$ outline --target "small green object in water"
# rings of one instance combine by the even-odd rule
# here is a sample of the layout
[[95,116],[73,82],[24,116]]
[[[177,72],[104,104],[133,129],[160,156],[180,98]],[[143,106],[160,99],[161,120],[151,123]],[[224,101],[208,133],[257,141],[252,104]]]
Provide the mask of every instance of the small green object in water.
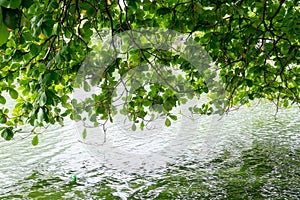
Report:
[[72,178],[73,182],[76,182],[77,180],[77,176],[75,175],[74,174]]

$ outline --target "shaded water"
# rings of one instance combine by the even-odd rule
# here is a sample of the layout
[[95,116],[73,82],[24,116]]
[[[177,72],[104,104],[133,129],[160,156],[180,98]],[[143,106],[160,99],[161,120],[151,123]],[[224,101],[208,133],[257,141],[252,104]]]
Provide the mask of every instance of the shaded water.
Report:
[[[25,139],[20,139],[10,142],[0,141],[0,199],[122,199],[285,199],[299,199],[300,192],[300,112],[298,108],[285,109],[279,110],[276,120],[274,116],[275,108],[270,104],[259,104],[249,108],[242,108],[222,118],[223,127],[214,133],[204,135],[201,129],[206,126],[199,125],[199,133],[189,138],[190,142],[177,158],[163,166],[151,171],[142,170],[131,173],[127,171],[115,170],[99,163],[89,154],[84,145],[79,142],[72,123],[62,128],[52,128],[40,138],[40,144],[36,147],[31,146],[31,136]],[[75,182],[71,180],[74,174],[79,179]]]

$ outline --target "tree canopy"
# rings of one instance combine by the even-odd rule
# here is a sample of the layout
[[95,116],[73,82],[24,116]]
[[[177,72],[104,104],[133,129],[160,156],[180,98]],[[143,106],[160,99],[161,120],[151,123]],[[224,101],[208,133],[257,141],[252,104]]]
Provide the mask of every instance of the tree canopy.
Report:
[[[91,121],[98,125],[100,120],[113,120],[116,111],[112,102],[116,95],[113,90],[127,77],[128,83],[134,89],[125,99],[124,107],[119,111],[133,122],[132,130],[136,129],[136,123],[143,129],[150,111],[165,115],[165,125],[170,126],[172,120],[178,119],[171,110],[191,97],[198,97],[204,94],[211,94],[212,98],[200,107],[193,107],[192,112],[200,114],[224,113],[232,107],[247,104],[251,100],[263,98],[271,100],[279,107],[300,103],[300,69],[299,65],[300,7],[298,0],[149,0],[48,0],[44,1],[34,0],[0,0],[0,103],[3,105],[0,110],[1,136],[10,141],[23,124],[29,124],[35,134],[32,143],[37,144],[38,140],[36,128],[58,123],[63,125],[65,118],[69,117],[73,120],[83,120],[81,113],[85,110]],[[129,48],[131,44],[121,50],[123,45],[106,50],[105,38],[124,37],[142,29],[145,36],[151,27],[168,30],[168,34],[180,33],[186,36],[184,40],[186,57],[173,53],[167,48],[152,46]],[[71,95],[77,85],[87,91],[96,85],[101,89],[83,104],[71,99]],[[158,81],[152,83],[147,76],[157,80],[162,74],[174,83],[189,83],[188,87],[182,84],[181,92],[186,89],[190,92],[182,94],[175,89],[180,86],[162,84]],[[96,79],[91,76],[95,73],[88,67],[102,65],[90,56],[109,58],[109,64],[105,66]],[[129,71],[140,65],[146,71],[154,65],[166,71],[159,71],[154,67],[150,74],[142,74],[137,83],[133,83],[135,73]],[[168,76],[170,66],[175,66],[183,75]],[[17,102],[11,111],[5,104],[8,96]],[[169,36],[159,31],[160,43],[170,42],[171,47],[174,41],[164,39]],[[204,55],[206,51],[215,67],[207,72],[210,63],[204,58],[199,58]],[[220,79],[218,91],[215,86],[208,83],[212,79]],[[196,53],[192,62],[188,58],[189,52]],[[101,45],[93,43],[96,37],[103,41]],[[136,40],[143,36],[137,35],[132,37]],[[87,75],[91,81],[86,81]],[[197,48],[198,44],[204,49]],[[85,68],[84,73],[79,70]],[[198,57],[201,63],[196,62]],[[94,53],[98,47],[98,52]]]

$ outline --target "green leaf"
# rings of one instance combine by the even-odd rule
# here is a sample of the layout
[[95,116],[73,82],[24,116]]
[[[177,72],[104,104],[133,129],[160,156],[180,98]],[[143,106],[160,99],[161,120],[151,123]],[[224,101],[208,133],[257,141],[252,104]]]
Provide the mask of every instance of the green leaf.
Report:
[[5,114],[2,114],[0,118],[0,122],[1,124],[5,124],[7,122],[7,118],[6,118]]
[[22,0],[21,6],[23,6],[23,7],[28,9],[33,3],[33,0]]
[[96,15],[97,11],[94,7],[90,6],[87,10],[87,11],[86,13],[88,17],[92,17]]
[[[22,0],[0,0],[0,6],[7,8],[10,8],[15,9],[20,7]],[[26,1],[28,0],[23,0]]]
[[89,92],[91,90],[90,86],[88,82],[84,81],[84,90],[85,92]]
[[62,126],[64,126],[64,122],[62,117],[58,117],[57,119],[58,123]]
[[143,120],[140,125],[141,130],[144,130],[145,125]]
[[177,116],[175,115],[169,115],[170,118],[175,121],[176,119],[177,121]]
[[95,15],[97,11],[91,4],[82,2],[80,5],[80,9],[83,10],[87,11],[86,12],[85,14],[87,17],[91,17],[95,16]]
[[87,131],[85,127],[82,133],[83,140],[84,139],[86,139],[87,135]]
[[39,140],[38,135],[35,135],[32,140],[32,144],[33,146],[37,146],[39,142]]
[[6,140],[8,141],[12,139],[14,135],[13,131],[11,127],[7,127],[9,128],[5,128],[1,133],[1,137],[2,137]]
[[253,85],[253,81],[249,79],[246,79],[246,83],[248,87],[252,87]]
[[167,101],[165,102],[164,102],[163,106],[165,110],[169,111],[172,110],[173,106],[172,102],[168,101]]
[[42,123],[44,120],[44,112],[42,108],[40,106],[37,116],[38,123]]
[[137,127],[136,127],[135,123],[134,123],[131,128],[133,130],[131,131],[136,131]]
[[2,8],[0,5],[0,28],[2,26],[3,22]]
[[53,31],[53,26],[55,23],[52,19],[50,20],[44,21],[41,27],[43,33],[46,37],[50,37],[52,35]]
[[20,23],[21,16],[21,12],[17,9],[3,8],[2,11],[3,18],[3,22],[6,26],[6,27],[14,30],[15,29],[19,27]]
[[165,123],[165,124],[168,128],[171,124],[171,122],[169,118],[166,118]]
[[12,88],[9,88],[9,93],[12,99],[17,99],[18,97],[18,92]]
[[130,7],[130,9],[135,10],[137,9],[137,3],[134,1],[128,1],[128,7]]
[[47,71],[44,75],[42,79],[42,83],[45,85],[50,85],[50,83],[54,81],[55,82],[57,82],[59,80],[59,76],[56,72],[52,71]]
[[290,105],[289,104],[288,100],[285,99],[284,102],[283,106],[286,108]]
[[1,46],[7,42],[9,35],[9,33],[5,25],[3,24],[4,23],[0,24],[0,46]]
[[55,91],[49,89],[45,91],[47,96],[47,105],[55,105],[55,106],[60,102],[61,102],[60,98],[55,94]]
[[157,11],[157,15],[162,15],[169,14],[170,13],[170,9],[168,8],[159,8]]
[[0,102],[1,104],[5,104],[6,103],[6,99],[4,97],[0,95]]
[[34,56],[38,53],[39,49],[38,45],[33,43],[29,46],[30,52],[30,54]]
[[48,8],[48,12],[49,10],[50,12],[55,9],[58,9],[59,8],[59,4],[55,1],[53,1],[49,4]]
[[39,101],[39,105],[42,106],[44,106],[47,102],[47,97],[46,92],[43,92],[40,97]]

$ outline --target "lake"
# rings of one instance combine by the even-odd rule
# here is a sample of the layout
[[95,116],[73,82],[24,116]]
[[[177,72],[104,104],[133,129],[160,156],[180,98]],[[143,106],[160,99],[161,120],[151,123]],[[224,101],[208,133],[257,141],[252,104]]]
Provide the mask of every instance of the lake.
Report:
[[[32,135],[25,134],[17,135],[13,141],[0,140],[0,199],[300,199],[300,109],[296,107],[285,109],[280,109],[275,117],[275,106],[270,103],[255,103],[250,107],[242,107],[238,110],[230,112],[225,116],[216,120],[215,116],[196,119],[190,124],[183,124],[184,131],[172,138],[172,142],[157,133],[158,137],[153,136],[144,144],[134,145],[141,141],[141,137],[133,140],[134,136],[114,131],[108,138],[107,144],[84,144],[78,135],[78,129],[73,122],[69,122],[63,127],[51,127],[41,136],[39,146],[31,146]],[[147,144],[152,140],[151,149]],[[113,145],[108,145],[111,140]]]

